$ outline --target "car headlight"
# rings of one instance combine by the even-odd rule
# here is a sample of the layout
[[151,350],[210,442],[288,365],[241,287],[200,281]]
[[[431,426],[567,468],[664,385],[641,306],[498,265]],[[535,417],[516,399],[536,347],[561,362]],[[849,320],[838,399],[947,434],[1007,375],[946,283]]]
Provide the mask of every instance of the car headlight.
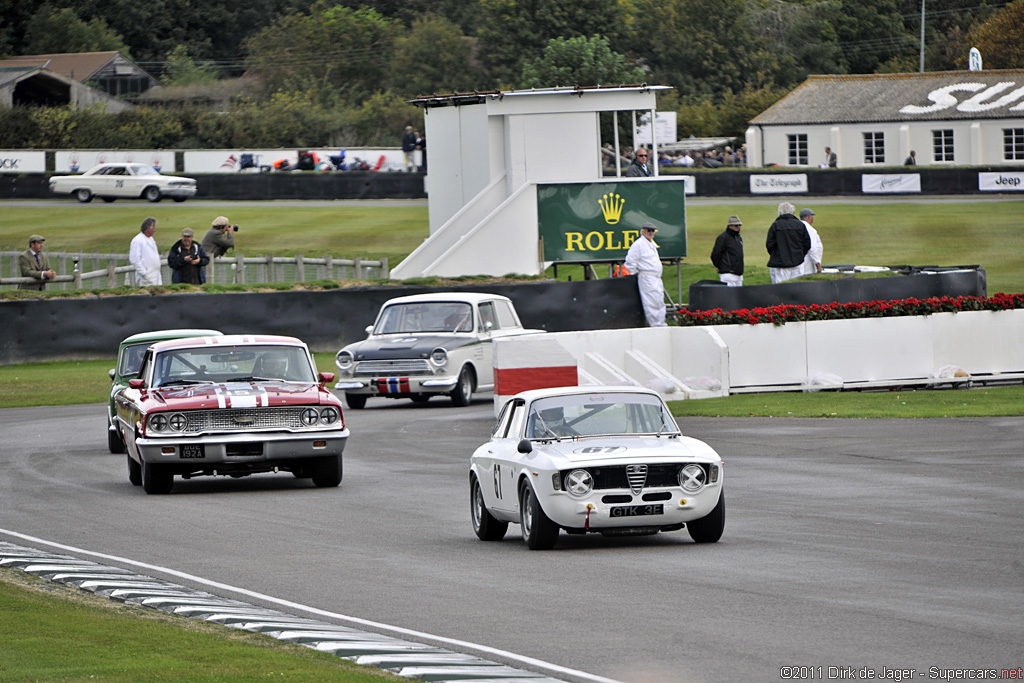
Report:
[[577,469],[570,472],[565,476],[564,483],[565,490],[572,495],[578,497],[586,496],[593,490],[594,480],[590,472],[584,469]]
[[147,424],[149,428],[156,432],[164,431],[167,428],[168,420],[166,415],[162,413],[158,413],[148,417]]
[[168,424],[172,430],[181,432],[187,428],[188,422],[186,416],[180,413],[174,413],[168,419]]
[[706,476],[705,471],[701,466],[694,464],[689,464],[682,468],[679,473],[679,481],[680,485],[685,491],[692,492],[698,491],[704,487],[706,482]]
[[353,356],[349,351],[341,350],[336,355],[336,365],[341,370],[347,370],[351,368],[353,364]]
[[321,409],[319,417],[321,422],[326,425],[332,425],[336,423],[340,420],[340,414],[337,408],[333,407],[327,407],[322,409]]
[[320,419],[320,413],[316,408],[308,407],[301,410],[300,418],[303,425],[310,426],[317,424]]
[[448,355],[446,349],[438,347],[433,350],[430,355],[430,361],[436,366],[440,367],[445,365],[448,360]]

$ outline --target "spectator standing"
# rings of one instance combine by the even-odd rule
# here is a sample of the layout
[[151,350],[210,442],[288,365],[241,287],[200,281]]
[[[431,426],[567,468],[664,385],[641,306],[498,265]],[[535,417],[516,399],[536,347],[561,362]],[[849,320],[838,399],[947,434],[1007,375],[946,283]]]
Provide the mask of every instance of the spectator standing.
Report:
[[835,152],[833,152],[829,146],[825,146],[825,162],[824,166],[827,168],[833,168],[837,167],[837,156]]
[[766,248],[770,256],[768,264],[772,284],[777,284],[798,277],[802,274],[803,261],[811,246],[806,224],[794,215],[795,207],[790,202],[781,202],[778,207],[778,217],[769,228],[766,240]]
[[228,251],[234,248],[234,243],[233,232],[237,231],[237,226],[231,226],[227,217],[223,216],[219,216],[213,220],[211,229],[205,234],[201,242],[201,246],[209,258],[216,258],[224,256]]
[[425,173],[427,172],[427,160],[426,149],[427,143],[425,135],[420,135],[420,132],[415,132],[417,139],[417,149],[419,149],[421,161],[420,170]]
[[654,238],[657,229],[652,223],[644,223],[641,227],[641,236],[636,239],[628,250],[624,265],[629,272],[637,274],[639,293],[649,327],[659,327],[666,326],[664,288],[662,280],[662,265]]
[[743,244],[740,232],[742,224],[738,216],[732,215],[728,219],[726,228],[716,239],[711,255],[711,260],[719,274],[720,280],[730,286],[742,286],[744,266]]
[[181,239],[171,247],[167,260],[172,272],[172,283],[204,284],[206,280],[205,273],[205,267],[210,261],[201,244],[194,242],[194,231],[186,226],[181,233]]
[[802,274],[814,274],[822,272],[822,267],[823,245],[817,231],[812,225],[814,220],[815,212],[809,208],[804,208],[800,210],[799,217],[806,227],[810,240],[811,245],[802,265]]
[[158,286],[162,284],[161,267],[162,260],[154,238],[157,222],[154,217],[147,217],[141,224],[139,233],[132,239],[129,254],[129,263],[135,267],[136,281],[137,286]]
[[416,169],[416,165],[414,159],[414,155],[417,145],[417,136],[410,124],[405,129],[402,139],[402,150],[404,154],[405,162],[405,168],[406,172],[410,172]]
[[17,289],[43,291],[47,282],[57,277],[55,271],[50,268],[47,254],[43,253],[45,238],[37,234],[29,237],[29,248],[19,256],[19,266],[22,277],[30,277],[38,281],[30,284],[20,284]]
[[903,165],[912,166],[916,165],[916,152],[912,149],[909,154]]
[[652,166],[648,163],[649,153],[645,148],[640,148],[636,153],[635,157],[625,172],[625,177],[650,177],[652,174]]

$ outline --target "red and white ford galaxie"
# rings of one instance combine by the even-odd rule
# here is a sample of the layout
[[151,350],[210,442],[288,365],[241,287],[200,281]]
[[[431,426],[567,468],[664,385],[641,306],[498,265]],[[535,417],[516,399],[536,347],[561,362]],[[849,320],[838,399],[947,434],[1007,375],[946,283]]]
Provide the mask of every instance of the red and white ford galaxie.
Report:
[[333,380],[333,373],[317,373],[314,362],[305,344],[292,336],[238,336],[196,337],[155,343],[147,349],[138,376],[116,395],[117,426],[127,447],[129,480],[151,494],[169,493],[175,475],[185,478],[208,475],[244,476],[257,473],[287,471],[300,478],[311,478],[316,487],[336,487],[342,479],[342,455],[349,433],[344,424],[341,402],[324,384]]

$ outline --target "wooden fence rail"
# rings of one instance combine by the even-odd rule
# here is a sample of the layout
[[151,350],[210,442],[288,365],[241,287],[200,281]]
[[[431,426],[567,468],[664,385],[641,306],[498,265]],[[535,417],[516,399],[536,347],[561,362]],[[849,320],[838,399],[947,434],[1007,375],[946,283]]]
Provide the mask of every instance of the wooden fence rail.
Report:
[[[221,284],[257,284],[277,282],[299,282],[311,280],[364,279],[389,279],[389,265],[386,257],[375,260],[362,258],[340,259],[329,255],[318,258],[308,258],[301,255],[283,257],[270,255],[249,257],[239,254],[235,256],[212,259],[206,269],[207,282]],[[128,264],[128,254],[113,254],[62,252],[48,252],[51,267],[59,274],[47,288],[66,289],[95,289],[135,284],[134,266]],[[35,283],[35,279],[21,277],[18,263],[19,251],[1,251],[0,256],[0,288],[11,289],[21,284]],[[163,284],[171,284],[171,272],[165,261],[161,267]]]

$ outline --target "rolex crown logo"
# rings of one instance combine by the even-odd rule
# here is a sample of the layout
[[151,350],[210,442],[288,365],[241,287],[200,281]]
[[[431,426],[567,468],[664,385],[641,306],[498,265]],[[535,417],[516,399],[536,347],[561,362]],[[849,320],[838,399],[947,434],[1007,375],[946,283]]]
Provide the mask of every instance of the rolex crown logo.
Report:
[[607,223],[611,225],[615,225],[619,222],[625,201],[619,194],[608,193],[598,200],[602,210],[603,215]]

